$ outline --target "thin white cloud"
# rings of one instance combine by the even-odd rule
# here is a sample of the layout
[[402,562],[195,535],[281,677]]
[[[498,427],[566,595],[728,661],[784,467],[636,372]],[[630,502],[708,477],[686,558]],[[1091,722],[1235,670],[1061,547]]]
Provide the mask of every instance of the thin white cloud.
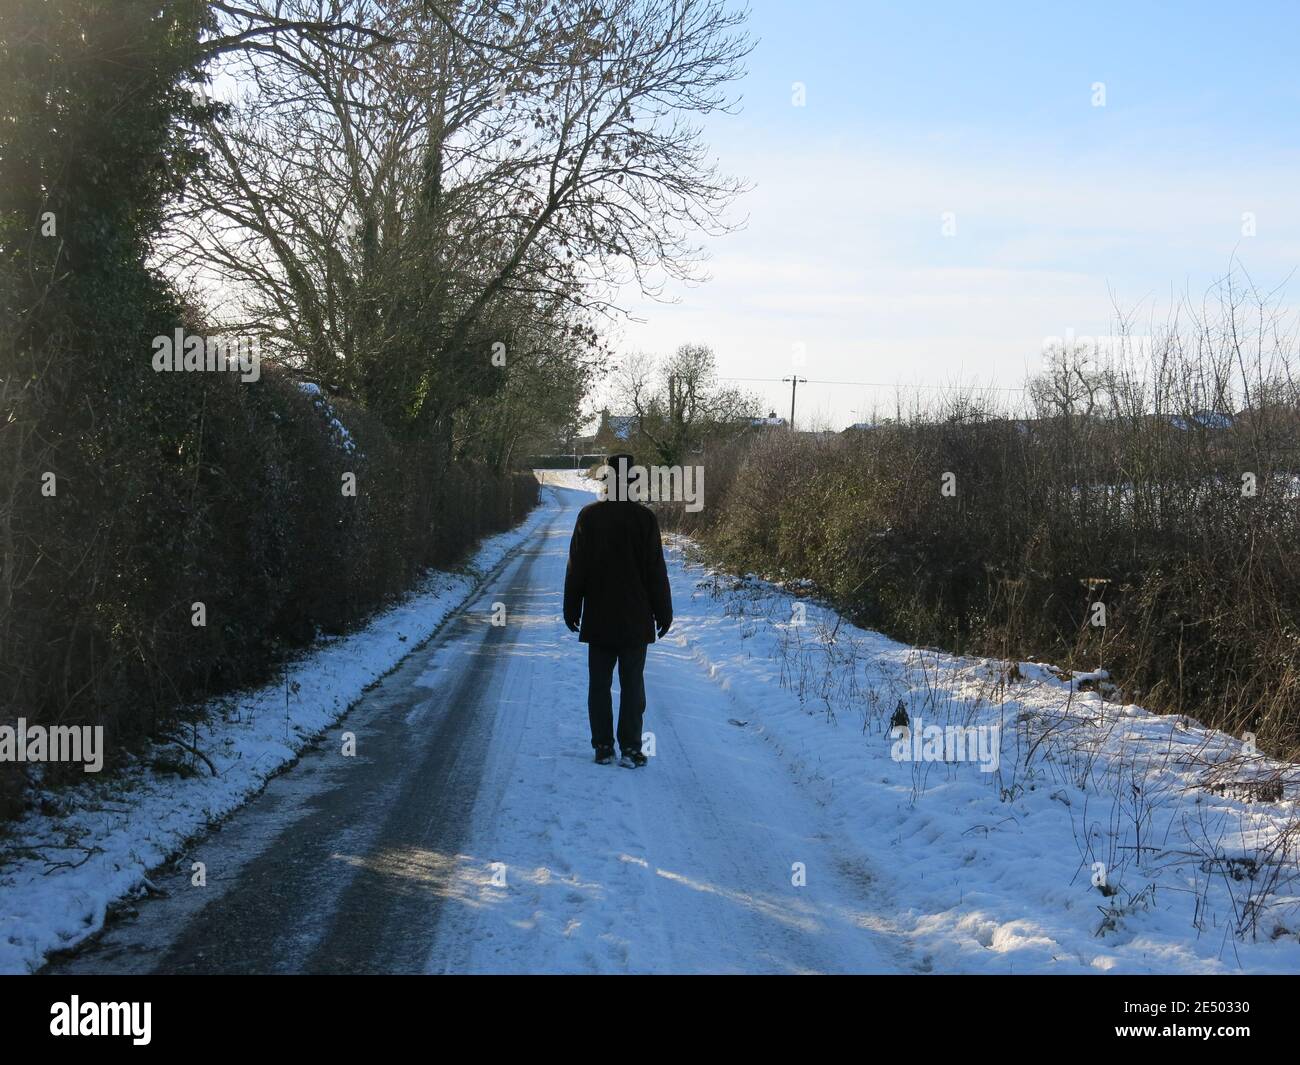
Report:
[[[746,229],[713,242],[709,284],[676,290],[678,306],[632,301],[647,323],[627,326],[621,344],[626,348],[663,351],[692,340],[713,345],[725,375],[740,377],[780,376],[792,372],[792,353],[800,343],[807,354],[806,376],[839,380],[940,382],[962,379],[1021,385],[1048,335],[1109,332],[1116,300],[1129,309],[1200,288],[1225,272],[1235,255],[1266,285],[1280,281],[1299,261],[1300,219],[1292,204],[1294,159],[1224,160],[1222,168],[1183,171],[1134,154],[1061,156],[993,143],[983,155],[965,156],[971,138],[964,136],[889,155],[883,146],[751,153],[726,159],[729,167],[752,178],[756,186],[739,207],[749,216]],[[863,394],[809,386],[808,401],[843,425]],[[1242,237],[1242,213],[1254,212],[1258,236]],[[943,211],[955,211],[956,235],[942,236]],[[775,403],[785,388],[758,386]]]

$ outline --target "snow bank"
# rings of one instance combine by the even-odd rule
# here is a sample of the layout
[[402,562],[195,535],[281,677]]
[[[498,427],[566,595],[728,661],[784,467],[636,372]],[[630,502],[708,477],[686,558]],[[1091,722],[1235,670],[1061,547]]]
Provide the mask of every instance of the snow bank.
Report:
[[551,469],[536,471],[544,483],[565,489],[572,489],[594,493],[598,487],[596,482],[587,477],[585,469]]
[[[753,578],[737,579],[688,562],[690,541],[674,540],[670,570],[678,620],[668,639],[681,641],[729,698],[715,712],[738,717],[770,743],[798,781],[821,801],[844,848],[859,856],[861,871],[885,880],[881,894],[902,901],[896,924],[930,972],[1300,972],[1300,826],[1296,798],[1300,767],[1255,756],[1242,741],[1192,722],[1108,700],[1114,690],[1104,670],[1068,675],[1045,665],[958,657],[907,646],[851,625],[823,606]],[[997,739],[1000,763],[992,773],[947,751],[934,760],[916,760],[913,744],[896,753],[890,722],[901,709],[913,724],[978,727]]]

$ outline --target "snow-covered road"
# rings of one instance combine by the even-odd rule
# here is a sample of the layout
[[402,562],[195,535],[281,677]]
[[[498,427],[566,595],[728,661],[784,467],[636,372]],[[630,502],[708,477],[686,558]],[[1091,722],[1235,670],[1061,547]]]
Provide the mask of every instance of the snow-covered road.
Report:
[[[801,591],[712,571],[668,553],[677,622],[647,658],[647,768],[594,765],[587,730],[585,649],[560,621],[563,574],[575,512],[593,497],[576,475],[549,474],[542,506],[517,530],[482,547],[470,576],[438,576],[451,590],[419,592],[346,639],[314,650],[292,668],[304,694],[285,742],[271,751],[278,688],[250,694],[201,733],[222,773],[177,782],[142,774],[78,794],[70,814],[32,814],[18,838],[34,856],[0,877],[0,912],[12,951],[29,956],[92,935],[106,898],[121,897],[170,853],[154,893],[54,972],[1066,972],[1300,972],[1300,767],[1263,758],[1238,738],[1123,702],[1101,671],[1071,674],[1040,663],[965,658],[905,645],[852,625]],[[286,758],[325,727],[296,763],[224,822],[218,819],[261,784],[253,756]],[[956,726],[992,739],[993,764],[945,748],[944,732]],[[889,723],[904,708],[919,735],[940,734],[933,751],[898,750]],[[431,640],[400,660],[406,634],[428,635],[452,608],[451,594],[469,596]],[[53,869],[65,836],[90,857]],[[219,825],[186,846],[184,828]],[[365,682],[400,664],[354,703]]]
[[[863,859],[841,854],[821,803],[805,792],[768,742],[741,724],[713,672],[672,633],[648,655],[646,729],[654,756],[644,771],[596,765],[591,760],[585,708],[585,649],[561,624],[561,594],[569,533],[588,492],[551,486],[534,533],[433,642],[413,654],[251,804],[197,846],[157,885],[163,892],[56,971],[629,972],[880,972],[910,968],[909,953],[885,916],[895,908]],[[202,862],[207,886],[194,886],[194,862]],[[506,624],[493,625],[494,604],[504,604]],[[356,737],[356,757],[343,754],[348,732]]]

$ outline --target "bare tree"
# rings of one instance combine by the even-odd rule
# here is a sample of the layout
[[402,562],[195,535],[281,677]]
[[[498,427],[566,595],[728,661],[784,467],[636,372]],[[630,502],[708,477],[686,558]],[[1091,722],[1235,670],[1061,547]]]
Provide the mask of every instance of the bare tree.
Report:
[[[488,361],[508,322],[502,310],[539,314],[565,337],[590,328],[588,315],[615,312],[609,293],[631,278],[653,294],[667,277],[695,276],[699,262],[698,234],[726,230],[722,215],[742,185],[719,174],[691,118],[733,105],[724,92],[751,46],[741,31],[743,15],[725,10],[719,0],[615,0],[609,3],[496,0],[475,5],[414,0],[379,6],[367,0],[248,0],[238,18],[278,29],[227,55],[228,68],[249,90],[204,127],[216,174],[177,221],[174,266],[185,273],[206,269],[231,297],[232,315],[272,338],[285,358],[450,449],[456,413],[501,386]],[[237,40],[241,31],[232,25],[222,39]]]
[[637,417],[639,434],[655,449],[659,461],[666,465],[678,465],[708,440],[733,435],[748,428],[759,411],[758,400],[743,391],[721,385],[717,379],[715,354],[705,345],[689,344],[680,346],[672,357],[659,361],[640,354],[628,358],[620,369],[615,388],[620,401],[630,407]]

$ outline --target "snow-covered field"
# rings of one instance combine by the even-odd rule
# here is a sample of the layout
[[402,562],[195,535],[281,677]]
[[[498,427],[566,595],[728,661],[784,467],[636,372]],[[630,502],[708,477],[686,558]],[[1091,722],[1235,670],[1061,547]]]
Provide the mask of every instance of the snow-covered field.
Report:
[[486,540],[463,573],[432,572],[418,590],[353,634],[321,642],[289,663],[280,682],[212,702],[207,721],[190,739],[214,764],[216,776],[200,761],[195,775],[183,777],[153,769],[156,759],[189,760],[179,747],[156,748],[118,775],[91,778],[82,786],[33,796],[37,812],[28,813],[0,842],[0,973],[19,973],[37,969],[49,952],[74,946],[101,929],[110,903],[147,891],[147,872],[178,851],[188,839],[240,806],[293,758],[311,738],[340,717],[368,688],[428,637],[533,530],[545,511],[538,507],[518,528]]

